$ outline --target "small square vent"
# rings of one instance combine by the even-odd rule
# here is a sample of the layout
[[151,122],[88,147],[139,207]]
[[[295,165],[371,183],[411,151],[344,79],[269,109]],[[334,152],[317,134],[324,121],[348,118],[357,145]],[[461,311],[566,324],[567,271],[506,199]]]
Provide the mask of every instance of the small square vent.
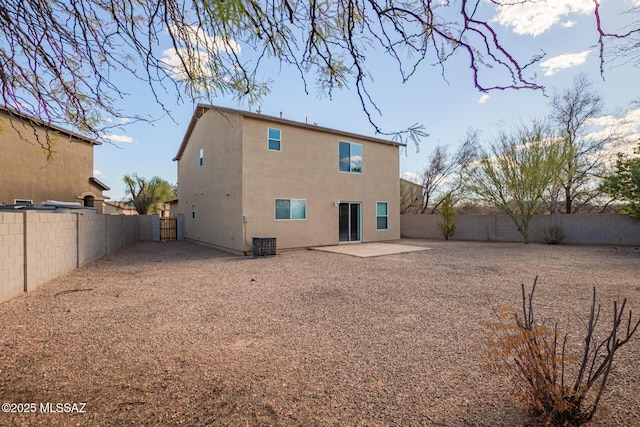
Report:
[[253,256],[257,257],[272,256],[276,255],[276,237],[253,237]]

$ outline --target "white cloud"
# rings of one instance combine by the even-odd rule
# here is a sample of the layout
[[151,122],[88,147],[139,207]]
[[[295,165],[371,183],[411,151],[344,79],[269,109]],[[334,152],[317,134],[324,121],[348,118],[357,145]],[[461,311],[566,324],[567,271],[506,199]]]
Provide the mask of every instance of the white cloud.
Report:
[[507,27],[512,27],[514,32],[521,35],[528,34],[535,36],[542,34],[554,25],[559,22],[561,18],[572,13],[587,14],[593,13],[594,9],[594,5],[593,0],[543,0],[527,2],[522,2],[522,0],[506,0],[501,3],[501,6],[497,6],[498,13],[494,20]]
[[421,179],[420,175],[414,172],[410,172],[406,171],[408,172],[402,172],[400,176],[401,178],[411,182],[418,183],[420,183]]
[[478,103],[484,103],[488,101],[490,97],[488,94],[484,94],[479,98]]
[[101,171],[100,170],[94,169],[93,172],[93,176],[98,176],[103,175]]
[[[191,26],[187,26],[184,30],[190,42],[195,49],[190,52],[186,49],[182,48],[177,49],[173,48],[165,50],[161,59],[178,80],[187,80],[187,74],[181,57],[188,62],[191,73],[205,77],[211,77],[212,73],[211,69],[207,64],[209,58],[207,51],[241,54],[241,46],[234,40],[225,41],[222,37],[213,37],[208,35],[201,29]],[[181,30],[173,25],[172,30],[174,34],[180,34]]]
[[623,152],[630,155],[637,146],[640,139],[640,108],[629,109],[624,116],[620,118],[612,116],[603,116],[589,120],[585,125],[593,126],[599,128],[588,134],[585,138],[594,139],[605,139],[612,136],[617,137],[618,141],[620,142],[615,151]]
[[203,29],[193,26],[188,26],[184,28],[180,27],[172,26],[172,32],[175,34],[179,34],[183,29],[192,44],[203,49],[210,49],[219,52],[234,52],[240,55],[241,51],[241,48],[239,44],[233,40],[226,41],[222,38],[217,36],[213,37],[205,33]]
[[559,70],[573,67],[585,63],[588,55],[592,50],[587,50],[582,52],[576,53],[569,53],[553,57],[547,60],[540,63],[539,65],[546,70],[545,73],[547,76],[555,74]]
[[113,142],[126,143],[133,143],[134,139],[132,137],[124,135],[107,135],[105,138]]
[[561,22],[561,26],[565,28],[569,28],[573,27],[576,23],[576,21],[569,20],[562,23]]

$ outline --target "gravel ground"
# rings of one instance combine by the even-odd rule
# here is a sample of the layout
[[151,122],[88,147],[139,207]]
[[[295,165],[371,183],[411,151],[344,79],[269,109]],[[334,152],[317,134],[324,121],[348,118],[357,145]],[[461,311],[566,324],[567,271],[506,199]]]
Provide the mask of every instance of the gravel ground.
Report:
[[[432,247],[427,251],[365,259],[301,249],[262,259],[237,257],[190,243],[139,243],[41,286],[38,290],[0,304],[0,401],[36,404],[36,413],[0,413],[0,425],[81,425],[350,426],[515,426],[534,425],[509,399],[510,386],[505,379],[488,372],[481,365],[483,320],[494,320],[491,308],[505,304],[519,305],[520,283],[531,284],[536,275],[540,276],[536,299],[537,314],[556,322],[571,335],[570,344],[579,345],[594,285],[603,304],[603,322],[611,318],[612,300],[623,297],[640,313],[640,250],[630,247],[589,247],[405,240],[400,243]],[[621,349],[594,425],[640,425],[640,340],[640,336]],[[49,402],[53,409],[84,410],[80,413],[41,413],[40,403]],[[59,403],[78,403],[77,407],[55,406]]]

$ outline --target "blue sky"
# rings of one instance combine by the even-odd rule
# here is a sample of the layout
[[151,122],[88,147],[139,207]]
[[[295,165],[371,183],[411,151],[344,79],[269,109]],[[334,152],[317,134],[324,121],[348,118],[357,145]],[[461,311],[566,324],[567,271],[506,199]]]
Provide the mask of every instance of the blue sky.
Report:
[[[366,65],[373,77],[369,87],[382,115],[373,119],[386,131],[398,130],[417,123],[422,124],[429,136],[421,141],[419,149],[411,143],[401,155],[400,171],[408,175],[422,171],[431,150],[438,144],[455,148],[471,127],[480,130],[485,137],[489,137],[498,124],[526,120],[546,114],[552,91],[570,87],[575,76],[582,71],[595,83],[593,88],[604,97],[605,114],[600,123],[608,124],[627,117],[629,132],[640,134],[640,105],[631,104],[640,100],[639,72],[633,63],[606,58],[604,80],[600,75],[600,62],[592,0],[550,0],[531,3],[527,9],[507,9],[501,13],[488,4],[483,5],[499,32],[503,45],[523,63],[542,51],[546,52],[545,59],[526,70],[545,88],[547,96],[540,91],[520,90],[496,91],[485,94],[474,88],[467,56],[459,54],[446,63],[445,80],[440,69],[425,62],[409,82],[403,84],[393,62],[376,52],[368,53]],[[178,150],[195,105],[188,101],[181,105],[171,105],[172,118],[163,116],[145,84],[128,79],[124,83],[131,95],[122,101],[129,114],[147,114],[160,119],[150,123],[130,123],[114,130],[111,136],[113,143],[96,147],[94,157],[94,175],[112,188],[105,194],[113,200],[123,200],[125,192],[121,176],[133,173],[145,177],[159,176],[174,184],[177,179],[177,164],[172,160]],[[355,91],[344,90],[334,92],[332,99],[318,96],[313,75],[308,78],[308,96],[297,71],[273,62],[261,69],[262,78],[272,81],[271,92],[259,104],[263,114],[277,116],[282,112],[284,118],[369,135],[375,134],[361,108]],[[601,0],[601,13],[604,29],[609,32],[622,31],[628,23],[628,17],[619,13],[632,5],[640,6],[640,0]],[[236,103],[232,98],[222,97],[214,104],[246,110],[248,105]]]

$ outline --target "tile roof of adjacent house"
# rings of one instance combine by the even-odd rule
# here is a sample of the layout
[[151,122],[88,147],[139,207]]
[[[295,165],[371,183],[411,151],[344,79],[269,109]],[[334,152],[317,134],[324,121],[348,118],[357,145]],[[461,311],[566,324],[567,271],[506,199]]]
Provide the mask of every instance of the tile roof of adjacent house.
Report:
[[48,124],[37,118],[28,114],[21,112],[10,107],[4,105],[0,105],[0,111],[7,113],[10,116],[15,116],[23,120],[27,120],[33,124],[41,127],[50,129],[64,134],[72,138],[72,139],[76,139],[91,145],[102,145],[102,143],[98,141],[69,130],[63,128],[53,124]]
[[280,123],[321,132],[333,133],[348,137],[356,138],[368,141],[390,145],[399,146],[404,146],[407,144],[358,134],[320,126],[313,124],[304,123],[278,117],[266,115],[260,113],[204,104],[198,104],[193,114],[190,122],[177,154],[173,159],[175,161],[180,159],[186,146],[197,121],[207,110],[215,110],[224,115],[224,113],[235,114],[275,123]]

